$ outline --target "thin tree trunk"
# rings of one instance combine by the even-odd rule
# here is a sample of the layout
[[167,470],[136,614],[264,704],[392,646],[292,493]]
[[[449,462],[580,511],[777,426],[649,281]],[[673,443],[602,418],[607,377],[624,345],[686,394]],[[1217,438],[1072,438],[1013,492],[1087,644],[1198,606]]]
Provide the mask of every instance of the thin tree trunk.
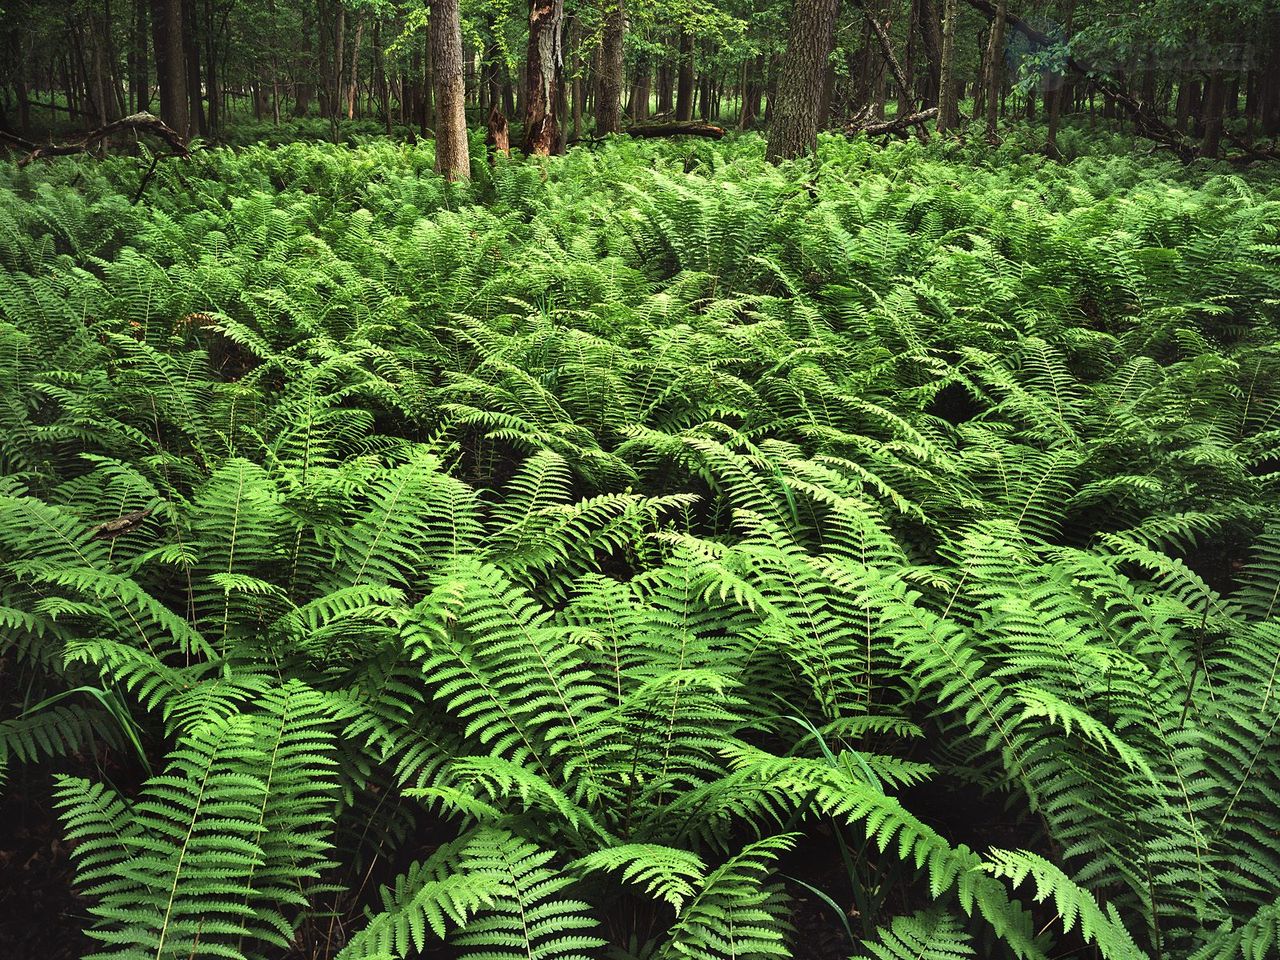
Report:
[[995,142],[998,135],[999,110],[1004,83],[1005,47],[1005,30],[1008,4],[1006,0],[996,0],[996,14],[991,24],[987,54],[988,85],[987,90],[986,131],[989,142]]
[[[1064,101],[1069,100],[1072,94],[1072,88],[1066,84],[1065,79],[1061,74],[1054,74],[1054,88],[1049,110],[1049,122],[1046,145],[1046,152],[1048,156],[1057,158],[1059,152],[1056,143]],[[1064,22],[1064,38],[1069,40],[1072,32],[1076,0],[1068,0]]]
[[1203,133],[1199,152],[1201,157],[1216,158],[1220,151],[1224,122],[1224,107],[1226,88],[1226,81],[1220,68],[1211,71],[1204,98]]
[[356,21],[356,27],[352,44],[350,72],[346,93],[346,106],[348,119],[354,119],[358,88],[358,73],[360,57],[360,51],[365,23],[365,16],[359,15]]
[[778,84],[777,104],[768,140],[767,157],[772,163],[815,151],[817,144],[819,100],[828,58],[831,49],[839,0],[797,0],[792,16],[791,30]]
[[346,14],[345,8],[339,3],[336,16],[334,31],[332,74],[328,79],[330,119],[336,122],[341,109],[345,56],[345,36]]
[[202,80],[200,62],[199,27],[196,7],[194,0],[182,0],[183,34],[183,43],[185,50],[187,91],[190,107],[190,119],[194,132],[205,137],[208,132],[203,103]]
[[939,133],[945,133],[955,128],[959,121],[958,108],[958,93],[955,72],[956,26],[957,15],[956,0],[943,0],[942,41],[940,67],[939,112],[937,127]]

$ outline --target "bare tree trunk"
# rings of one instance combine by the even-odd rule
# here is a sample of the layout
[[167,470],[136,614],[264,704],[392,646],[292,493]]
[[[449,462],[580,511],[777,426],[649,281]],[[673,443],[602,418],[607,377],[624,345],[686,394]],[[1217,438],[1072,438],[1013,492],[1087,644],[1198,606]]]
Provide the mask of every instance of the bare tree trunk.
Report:
[[182,22],[182,0],[151,0],[153,40],[160,92],[162,120],[184,138],[188,138],[190,130]]
[[680,35],[675,112],[677,121],[688,121],[692,119],[694,86],[694,37],[682,29]]
[[466,180],[470,178],[470,162],[465,110],[465,89],[459,0],[434,0],[430,18],[430,51],[437,106],[436,139],[435,143],[436,161],[435,169],[451,181]]
[[1203,133],[1199,153],[1201,157],[1216,158],[1220,151],[1224,122],[1224,107],[1226,88],[1225,77],[1220,69],[1215,69],[1210,73],[1203,102]]
[[828,59],[832,46],[839,0],[797,0],[792,17],[791,30],[778,84],[777,104],[768,140],[767,157],[773,163],[816,151],[819,103]]
[[527,57],[528,71],[526,97],[524,150],[528,154],[545,156],[560,153],[563,147],[558,111],[563,75],[562,29],[564,13],[564,0],[530,0],[530,26]]
[[358,88],[358,72],[361,46],[365,22],[363,14],[357,17],[355,32],[352,45],[350,73],[346,94],[347,117],[354,120]]
[[623,44],[627,24],[624,0],[606,0],[607,5],[603,29],[598,92],[599,99],[596,108],[596,135],[604,135],[621,132],[621,100],[624,67]]
[[939,111],[937,127],[939,133],[945,133],[953,129],[958,123],[958,104],[955,71],[956,24],[957,17],[956,0],[943,0],[942,42],[940,68]]
[[998,135],[998,118],[1001,94],[1004,84],[1005,46],[1005,29],[1008,4],[1006,0],[996,0],[996,14],[991,25],[987,55],[988,76],[986,129],[988,141],[994,142]]
[[921,102],[925,108],[939,106],[941,86],[941,73],[943,40],[937,0],[918,0],[920,36],[928,68],[928,76]]
[[330,119],[336,122],[341,109],[345,56],[345,32],[346,14],[345,7],[339,3],[335,19],[333,52],[332,75],[328,78]]
[[199,27],[196,7],[193,0],[182,0],[183,40],[185,51],[187,94],[189,101],[189,116],[193,132],[205,137],[208,132],[203,103],[202,78],[200,62]]
[[133,33],[132,31],[129,56],[130,100],[134,112],[144,112],[150,108],[150,99],[147,42],[148,20],[147,0],[135,0]]
[[[1049,122],[1046,145],[1046,154],[1051,157],[1058,157],[1058,151],[1056,143],[1064,101],[1072,96],[1072,88],[1066,84],[1065,79],[1061,74],[1054,74],[1055,85],[1049,111]],[[1076,0],[1068,0],[1064,23],[1064,38],[1070,40],[1073,25]]]

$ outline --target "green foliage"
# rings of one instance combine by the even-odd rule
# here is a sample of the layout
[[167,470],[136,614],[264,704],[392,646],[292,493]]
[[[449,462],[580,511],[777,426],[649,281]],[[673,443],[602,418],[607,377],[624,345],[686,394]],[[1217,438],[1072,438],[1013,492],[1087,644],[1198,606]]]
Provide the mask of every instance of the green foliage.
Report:
[[[53,786],[100,957],[141,957],[415,956],[700,958],[786,956],[823,921],[860,957],[1172,957],[1262,960],[1278,942],[1280,493],[1280,195],[1268,181],[1103,155],[1060,166],[1019,150],[825,141],[816,160],[777,170],[749,135],[720,145],[611,143],[535,167],[500,160],[465,186],[434,177],[430,147],[299,145],[208,151],[158,168],[146,202],[132,206],[136,161],[74,159],[0,172],[0,657],[0,770]],[[815,890],[848,921],[802,909]]]

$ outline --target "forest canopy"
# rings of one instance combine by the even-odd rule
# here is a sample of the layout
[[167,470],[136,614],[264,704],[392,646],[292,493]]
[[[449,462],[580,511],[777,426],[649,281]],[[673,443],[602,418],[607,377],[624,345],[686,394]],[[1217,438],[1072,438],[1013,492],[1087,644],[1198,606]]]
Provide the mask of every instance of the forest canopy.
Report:
[[1280,7],[1249,0],[431,0],[0,0],[0,763],[0,956],[68,960],[1276,960],[1280,943]]

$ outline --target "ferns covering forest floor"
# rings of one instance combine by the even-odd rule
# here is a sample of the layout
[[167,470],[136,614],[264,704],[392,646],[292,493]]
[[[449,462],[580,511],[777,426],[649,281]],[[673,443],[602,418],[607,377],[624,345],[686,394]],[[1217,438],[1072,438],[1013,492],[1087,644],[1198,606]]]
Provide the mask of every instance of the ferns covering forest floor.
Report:
[[[751,136],[717,145],[615,142],[543,164],[501,162],[464,187],[432,175],[431,149],[382,142],[212,150],[160,165],[135,204],[145,161],[73,159],[0,171],[0,791],[58,814],[54,837],[78,892],[57,924],[86,934],[67,949],[114,958],[602,958],[935,957],[1276,958],[1280,938],[1280,184],[1257,175],[1101,154],[1061,166],[1020,152],[824,140],[818,160],[774,169]],[[7,937],[55,920],[25,912],[5,919]]]

